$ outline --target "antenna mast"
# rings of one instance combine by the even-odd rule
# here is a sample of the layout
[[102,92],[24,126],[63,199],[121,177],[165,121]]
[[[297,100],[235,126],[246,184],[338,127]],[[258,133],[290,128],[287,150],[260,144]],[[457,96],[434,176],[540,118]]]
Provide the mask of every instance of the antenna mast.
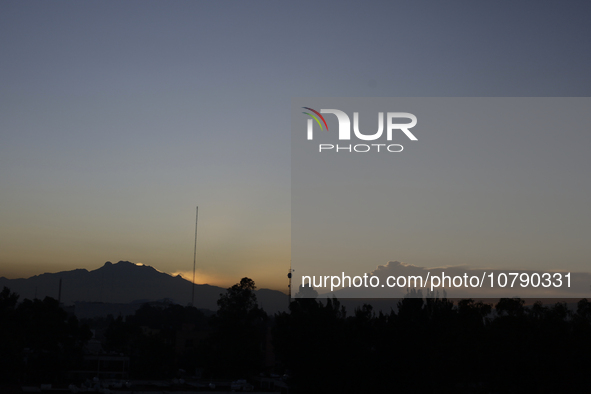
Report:
[[191,306],[194,306],[194,300],[195,280],[196,259],[196,251],[197,233],[198,213],[198,205],[196,208],[196,213],[195,232],[194,253],[193,275],[192,286],[192,293]]

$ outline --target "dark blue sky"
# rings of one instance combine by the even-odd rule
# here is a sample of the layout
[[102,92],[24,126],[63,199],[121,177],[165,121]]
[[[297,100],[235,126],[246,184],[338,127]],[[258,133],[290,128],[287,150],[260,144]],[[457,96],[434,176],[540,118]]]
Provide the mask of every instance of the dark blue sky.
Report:
[[248,275],[263,287],[283,288],[290,257],[290,105],[292,97],[495,96],[589,96],[591,91],[590,3],[543,1],[449,2],[333,1],[327,2],[125,1],[80,2],[2,1],[0,11],[0,275],[13,278],[66,269],[100,267],[106,260],[141,262],[167,272],[191,271],[195,204],[200,206],[199,283],[231,284]]

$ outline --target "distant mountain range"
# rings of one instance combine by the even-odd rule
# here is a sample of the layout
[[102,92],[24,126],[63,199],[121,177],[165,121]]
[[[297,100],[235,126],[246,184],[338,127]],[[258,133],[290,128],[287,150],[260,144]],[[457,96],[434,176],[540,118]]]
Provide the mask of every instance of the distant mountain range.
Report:
[[[119,304],[140,303],[167,299],[177,304],[188,305],[191,300],[192,287],[191,282],[180,276],[172,276],[145,265],[137,265],[127,261],[120,261],[115,264],[107,262],[100,268],[90,271],[82,269],[37,275],[26,279],[8,279],[4,277],[0,277],[0,290],[5,286],[20,295],[20,300],[37,298],[42,299],[48,296],[58,299],[60,278],[62,281],[61,302],[67,305],[75,303],[102,303]],[[269,314],[287,310],[288,300],[287,295],[279,291],[267,289],[256,290],[259,305]],[[226,292],[225,288],[206,285],[195,285],[195,301],[194,306],[201,309],[217,310],[217,301],[222,293]]]
[[[50,297],[57,299],[59,292],[59,283],[62,279],[61,302],[67,305],[76,304],[74,311],[79,318],[86,317],[133,314],[142,303],[168,299],[172,302],[182,305],[188,305],[191,299],[191,282],[179,276],[172,276],[145,265],[137,265],[127,261],[121,261],[115,264],[107,262],[100,268],[90,271],[83,269],[38,275],[25,279],[8,279],[0,276],[0,290],[5,286],[20,296],[19,300]],[[371,304],[376,312],[380,310],[387,314],[392,310],[396,311],[399,298],[368,299],[354,298],[345,288],[332,293],[319,295],[319,299],[336,296],[350,314],[364,304]],[[280,291],[267,289],[258,289],[256,293],[259,305],[270,315],[288,310],[288,296]],[[208,285],[195,285],[195,307],[217,312],[217,299],[227,290],[221,287]],[[569,307],[575,309],[577,304],[569,300],[540,299],[544,304],[551,305],[558,301],[570,301]],[[482,299],[487,303],[494,304],[499,300],[491,299]],[[526,299],[526,304],[532,304],[534,300]]]

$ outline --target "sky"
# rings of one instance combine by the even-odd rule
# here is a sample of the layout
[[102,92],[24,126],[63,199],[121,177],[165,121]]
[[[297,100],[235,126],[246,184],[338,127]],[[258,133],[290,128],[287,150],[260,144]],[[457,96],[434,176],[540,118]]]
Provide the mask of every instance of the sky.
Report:
[[[540,272],[568,271],[574,273],[589,272],[591,224],[589,169],[591,165],[591,127],[591,98],[564,97],[554,98],[486,97],[450,98],[432,97],[428,98],[297,98],[292,105],[292,260],[296,289],[304,276],[361,275],[376,271],[376,262],[400,261],[417,268],[455,267],[454,271],[475,270],[514,272],[521,270]],[[409,129],[414,141],[397,129],[372,141],[358,139],[353,133],[347,141],[338,137],[343,128],[329,109],[336,108],[354,120],[356,112],[360,131],[366,135],[376,134],[379,113],[407,111],[416,117],[417,123]],[[591,282],[588,275],[582,275],[576,294],[573,287],[563,294],[576,298],[588,296]],[[302,107],[324,110],[328,130],[319,128]],[[393,276],[404,275],[405,264],[390,265]],[[384,298],[381,286],[375,285],[378,295],[365,291],[366,298]],[[501,288],[504,297],[515,297],[517,289]],[[312,121],[312,140],[307,137],[307,121]],[[549,297],[548,289],[540,286],[540,296]],[[389,289],[384,289],[395,298],[401,295]],[[378,270],[383,277],[386,270]],[[394,122],[407,123],[407,119]]]
[[[471,2],[311,1],[295,2],[115,1],[79,2],[5,1],[0,4],[0,276],[15,278],[78,268],[95,269],[110,261],[126,260],[191,277],[196,209],[199,205],[196,282],[230,286],[245,276],[254,279],[258,287],[286,290],[290,256],[291,202],[290,161],[290,109],[292,97],[588,97],[591,91],[590,4],[585,2]],[[413,264],[412,254],[387,258]],[[590,180],[583,176],[577,180],[585,185]]]

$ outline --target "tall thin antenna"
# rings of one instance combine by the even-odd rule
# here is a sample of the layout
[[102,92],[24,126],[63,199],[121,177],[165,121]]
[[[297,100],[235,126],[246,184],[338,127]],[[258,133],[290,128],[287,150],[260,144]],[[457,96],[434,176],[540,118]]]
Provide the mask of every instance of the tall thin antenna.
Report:
[[196,251],[197,233],[198,213],[198,205],[196,208],[196,215],[195,232],[194,253],[193,275],[192,286],[192,291],[191,306],[194,306],[194,299],[195,283],[195,279],[196,259]]

